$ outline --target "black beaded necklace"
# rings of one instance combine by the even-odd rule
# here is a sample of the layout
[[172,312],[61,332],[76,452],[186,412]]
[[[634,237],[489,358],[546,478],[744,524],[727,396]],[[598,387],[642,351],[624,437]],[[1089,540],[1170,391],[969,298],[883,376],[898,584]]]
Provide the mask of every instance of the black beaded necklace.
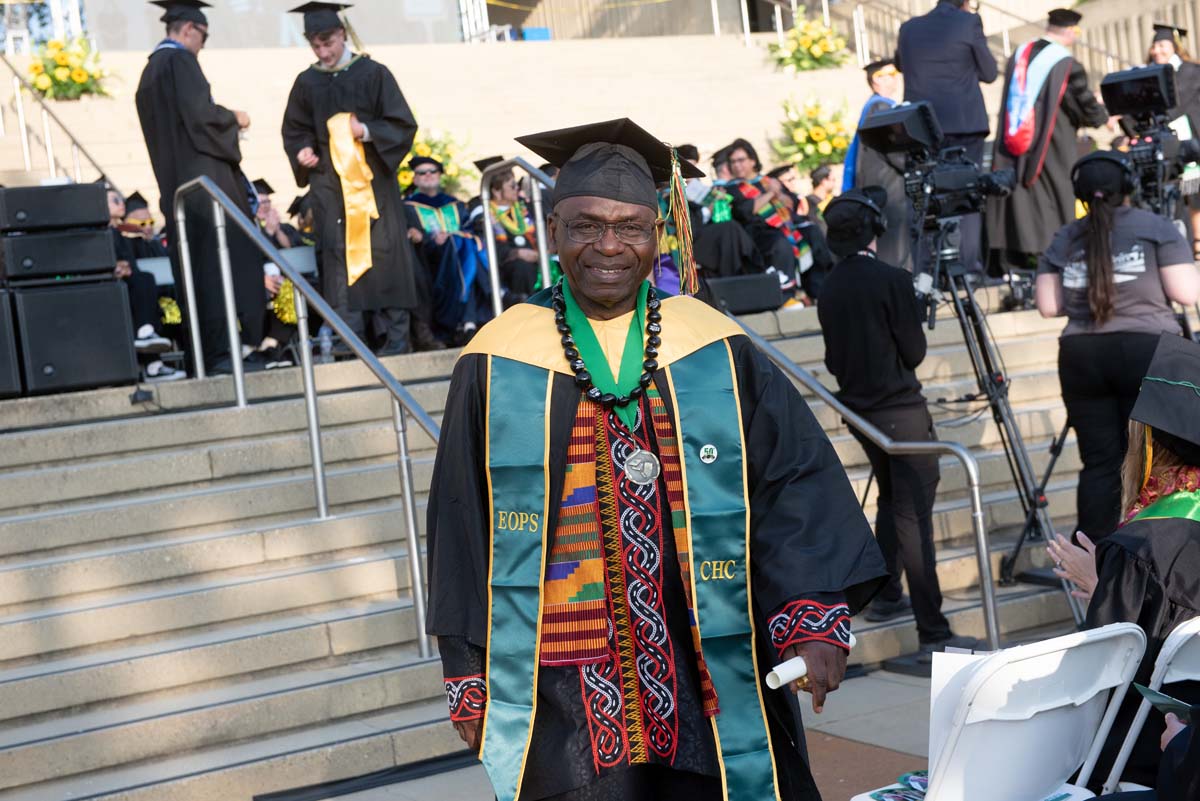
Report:
[[560,280],[553,288],[552,301],[557,329],[560,334],[565,357],[574,374],[575,383],[588,399],[608,409],[615,407],[625,407],[639,399],[652,382],[652,374],[659,367],[656,359],[661,341],[661,315],[659,311],[661,304],[652,285],[648,288],[647,299],[646,329],[647,338],[644,353],[643,372],[636,386],[630,390],[628,395],[618,396],[611,393],[603,393],[593,384],[591,376],[578,350],[570,327],[566,320],[566,303]]

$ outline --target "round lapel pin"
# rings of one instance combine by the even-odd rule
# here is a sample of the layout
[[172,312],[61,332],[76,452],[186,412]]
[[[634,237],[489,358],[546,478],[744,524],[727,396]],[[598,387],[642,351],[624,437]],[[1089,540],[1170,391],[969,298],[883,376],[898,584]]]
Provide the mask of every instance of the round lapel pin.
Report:
[[717,448],[711,444],[704,444],[700,450],[699,457],[702,463],[707,464],[711,464],[716,461],[718,454]]

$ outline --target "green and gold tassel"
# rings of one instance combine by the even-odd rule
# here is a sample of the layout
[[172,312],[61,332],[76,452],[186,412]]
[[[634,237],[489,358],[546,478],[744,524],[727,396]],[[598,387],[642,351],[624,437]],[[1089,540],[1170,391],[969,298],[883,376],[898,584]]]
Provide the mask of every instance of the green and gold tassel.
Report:
[[676,266],[679,272],[680,290],[682,294],[695,295],[699,288],[699,283],[697,271],[693,256],[693,246],[689,207],[685,189],[685,183],[681,173],[677,151],[671,146],[671,176],[669,190],[669,213],[674,223],[678,245],[678,258]]

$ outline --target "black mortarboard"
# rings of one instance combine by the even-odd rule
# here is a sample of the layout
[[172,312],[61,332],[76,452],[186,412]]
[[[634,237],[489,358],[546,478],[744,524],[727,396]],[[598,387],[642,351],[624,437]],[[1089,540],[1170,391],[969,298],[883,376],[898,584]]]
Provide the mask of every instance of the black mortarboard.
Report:
[[260,178],[253,181],[253,185],[258,195],[267,196],[273,195],[275,191],[271,185],[263,178]]
[[1163,40],[1170,41],[1174,41],[1185,38],[1188,32],[1187,29],[1181,28],[1173,25],[1161,23],[1153,23],[1154,34],[1152,41],[1159,41]]
[[125,205],[127,215],[133,212],[149,208],[148,202],[140,192],[136,191],[126,198]]
[[297,217],[303,214],[307,209],[310,203],[310,198],[307,193],[299,196],[294,199],[287,209],[286,212],[289,217]]
[[432,157],[416,156],[409,163],[409,168],[414,170],[423,165],[433,165],[440,171],[444,170],[443,164],[438,160]]
[[152,0],[152,4],[162,8],[166,11],[159,21],[169,24],[178,21],[185,21],[203,25],[207,25],[208,21],[201,9],[211,7],[209,3],[199,0]]
[[492,156],[483,159],[474,161],[473,163],[476,168],[481,172],[487,169],[487,168],[504,160],[504,156]]
[[1048,22],[1051,26],[1063,28],[1069,28],[1078,25],[1082,18],[1081,14],[1073,10],[1059,8],[1051,10],[1048,14]]
[[1138,398],[1131,414],[1131,419],[1151,426],[1158,437],[1189,464],[1200,465],[1200,345],[1179,335],[1161,334],[1152,361],[1142,382]]
[[323,2],[307,2],[302,5],[292,9],[288,13],[303,13],[304,35],[310,38],[321,33],[345,27],[338,13],[352,6],[348,4]]
[[[626,118],[517,137],[517,141],[561,169],[554,190],[554,203],[576,196],[593,196],[658,208],[657,185],[668,183],[672,176],[672,148]],[[685,160],[678,160],[683,178],[703,177],[704,173]]]

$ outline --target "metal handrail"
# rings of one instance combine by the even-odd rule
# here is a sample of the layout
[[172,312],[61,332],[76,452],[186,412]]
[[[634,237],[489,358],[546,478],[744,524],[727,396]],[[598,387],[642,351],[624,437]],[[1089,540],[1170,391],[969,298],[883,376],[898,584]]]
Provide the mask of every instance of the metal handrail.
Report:
[[965,471],[970,495],[985,628],[989,646],[995,651],[1001,647],[989,541],[983,513],[980,472],[977,460],[964,445],[954,442],[939,441],[907,442],[893,440],[864,418],[840,402],[813,374],[797,365],[766,339],[733,316],[728,315],[740,325],[752,342],[770,358],[783,372],[813,393],[843,418],[848,425],[860,433],[882,450],[891,455],[948,454],[958,459]]
[[522,158],[514,157],[489,166],[482,171],[480,195],[494,313],[497,318],[503,311],[500,280],[495,238],[490,209],[490,176],[518,166],[533,178],[530,183],[539,263],[544,288],[550,286],[549,254],[546,239],[542,191],[542,184],[552,190],[555,180]]
[[28,140],[28,130],[25,120],[23,95],[21,89],[25,89],[40,107],[49,169],[52,177],[56,177],[57,169],[48,120],[52,120],[71,142],[74,179],[78,183],[83,182],[79,155],[83,156],[107,183],[113,186],[105,171],[44,100],[23,77],[6,55],[0,52],[0,61],[11,71],[14,81],[15,99],[25,162],[25,168],[28,173],[32,168]]
[[237,408],[247,406],[241,343],[233,294],[232,271],[226,233],[226,220],[231,220],[272,264],[293,284],[310,449],[312,456],[316,502],[319,519],[327,519],[329,515],[316,386],[310,344],[308,308],[310,304],[391,394],[393,424],[396,432],[400,475],[407,534],[408,561],[419,651],[423,659],[432,655],[429,637],[425,632],[426,610],[425,583],[421,557],[411,453],[409,449],[407,415],[411,415],[436,444],[440,438],[440,427],[324,299],[259,229],[209,177],[202,175],[181,185],[173,195],[182,277],[196,377],[206,376],[200,339],[191,256],[188,247],[184,198],[193,192],[203,192],[211,198],[213,211]]

